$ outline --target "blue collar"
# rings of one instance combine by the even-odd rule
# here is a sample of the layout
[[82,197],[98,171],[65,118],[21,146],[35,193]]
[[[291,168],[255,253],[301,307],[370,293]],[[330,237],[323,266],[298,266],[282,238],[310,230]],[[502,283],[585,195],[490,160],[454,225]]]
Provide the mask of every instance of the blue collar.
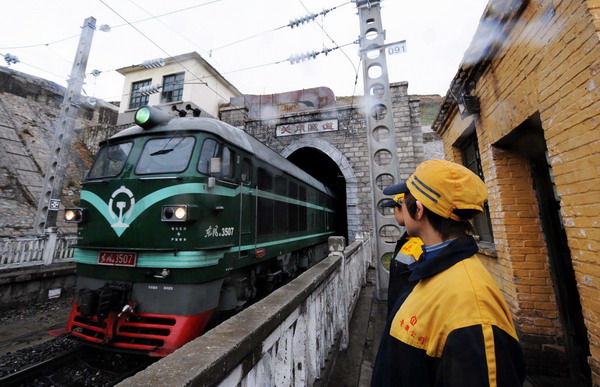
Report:
[[455,239],[431,246],[423,246],[424,253],[422,258],[409,266],[411,273],[409,281],[416,281],[430,277],[439,273],[445,270],[464,259],[468,258],[477,253],[478,247],[472,235]]
[[431,259],[438,255],[439,252],[445,247],[455,240],[456,238],[441,242],[441,243],[429,246],[425,246],[424,244],[422,247],[424,256],[422,257],[425,259]]

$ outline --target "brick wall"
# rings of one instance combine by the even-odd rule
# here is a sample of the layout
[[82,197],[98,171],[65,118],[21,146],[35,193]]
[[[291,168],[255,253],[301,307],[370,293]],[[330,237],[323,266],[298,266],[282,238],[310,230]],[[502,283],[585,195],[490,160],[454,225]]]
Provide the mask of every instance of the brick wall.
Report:
[[[600,91],[600,1],[544,1],[528,2],[490,61],[473,79],[476,83],[475,94],[479,97],[481,108],[480,115],[461,119],[455,106],[446,112],[447,120],[437,131],[442,135],[446,158],[460,162],[460,153],[456,147],[458,141],[474,122],[486,183],[489,190],[489,204],[497,257],[482,255],[484,261],[501,287],[513,313],[526,352],[529,372],[548,375],[568,373],[564,331],[556,299],[556,285],[551,278],[546,243],[544,239],[527,154],[527,139],[520,137],[508,136],[533,117],[539,116],[566,232],[590,346],[589,362],[593,384],[600,385],[600,259],[600,156]],[[512,148],[520,142],[524,149]],[[513,143],[506,146],[507,137]]]

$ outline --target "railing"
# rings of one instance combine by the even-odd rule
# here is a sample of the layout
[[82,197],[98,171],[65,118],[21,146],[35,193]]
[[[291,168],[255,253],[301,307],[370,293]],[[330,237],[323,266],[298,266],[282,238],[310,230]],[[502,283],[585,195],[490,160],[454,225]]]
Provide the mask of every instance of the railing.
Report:
[[372,262],[371,240],[357,237],[357,241],[345,248],[342,237],[330,237],[330,255],[294,280],[173,353],[132,377],[122,382],[119,386],[159,385],[180,386],[216,386],[257,385],[264,386],[326,385],[328,372],[338,351],[346,349],[348,341],[348,325],[362,287],[365,283],[367,268]]
[[53,232],[43,236],[36,236],[13,238],[9,238],[0,240],[0,270],[39,265],[48,265],[55,263],[71,262],[73,259],[74,249],[69,246],[73,245],[77,238],[75,235],[59,235]]

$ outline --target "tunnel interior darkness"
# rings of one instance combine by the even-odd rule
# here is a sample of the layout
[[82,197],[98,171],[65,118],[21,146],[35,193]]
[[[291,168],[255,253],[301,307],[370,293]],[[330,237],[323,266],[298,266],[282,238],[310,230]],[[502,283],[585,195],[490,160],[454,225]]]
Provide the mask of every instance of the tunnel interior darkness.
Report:
[[287,159],[321,182],[333,191],[337,198],[335,211],[341,215],[336,217],[336,235],[344,236],[348,242],[348,231],[346,207],[346,181],[339,167],[330,157],[320,150],[313,148],[301,148],[291,154]]

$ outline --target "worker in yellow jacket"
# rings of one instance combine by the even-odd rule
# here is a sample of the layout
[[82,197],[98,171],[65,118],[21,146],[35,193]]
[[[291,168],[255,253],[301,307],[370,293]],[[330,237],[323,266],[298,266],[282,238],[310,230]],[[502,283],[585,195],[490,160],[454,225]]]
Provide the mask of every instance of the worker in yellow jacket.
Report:
[[383,189],[385,195],[405,193],[401,211],[408,234],[423,241],[423,254],[418,261],[410,265],[409,285],[396,301],[388,318],[373,369],[372,386],[436,386],[453,387],[476,386],[507,387],[522,386],[525,376],[525,366],[523,353],[508,305],[494,280],[477,256],[478,247],[472,235],[472,227],[468,220],[482,212],[487,195],[487,189],[481,178],[462,165],[443,160],[430,160],[420,164],[407,182]]
[[[389,272],[388,294],[387,298],[388,314],[390,313],[398,297],[407,287],[410,273],[408,266],[418,260],[422,253],[422,247],[423,243],[419,237],[411,237],[405,232],[398,241],[394,249],[390,263]],[[401,209],[403,202],[404,192],[396,195],[391,199],[381,204],[381,208],[392,207],[395,219],[400,226],[405,226]]]

